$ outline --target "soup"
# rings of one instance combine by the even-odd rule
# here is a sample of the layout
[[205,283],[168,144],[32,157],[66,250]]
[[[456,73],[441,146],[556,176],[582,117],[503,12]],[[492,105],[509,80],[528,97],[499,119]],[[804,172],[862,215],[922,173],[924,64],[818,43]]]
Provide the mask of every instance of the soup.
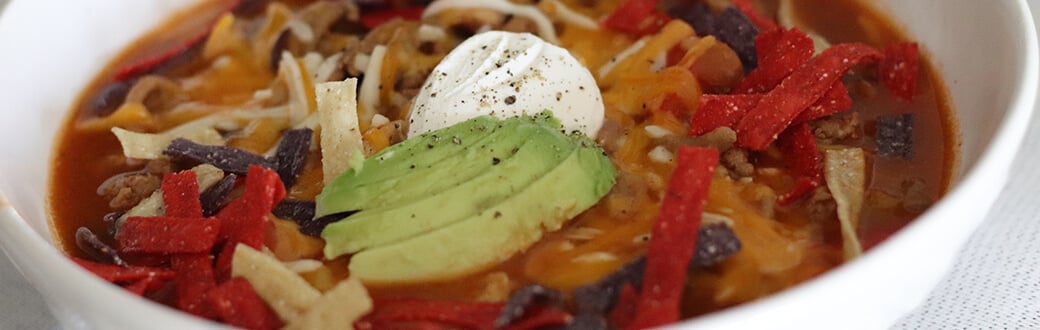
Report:
[[429,326],[454,328],[643,327],[666,324],[751,301],[801,283],[859,256],[917,217],[947,190],[955,157],[955,129],[941,79],[904,33],[868,3],[857,1],[465,1],[209,1],[175,17],[119,55],[96,79],[73,110],[57,145],[49,202],[54,231],[63,249],[80,264],[120,287],[194,315],[245,328],[347,326],[378,328]]

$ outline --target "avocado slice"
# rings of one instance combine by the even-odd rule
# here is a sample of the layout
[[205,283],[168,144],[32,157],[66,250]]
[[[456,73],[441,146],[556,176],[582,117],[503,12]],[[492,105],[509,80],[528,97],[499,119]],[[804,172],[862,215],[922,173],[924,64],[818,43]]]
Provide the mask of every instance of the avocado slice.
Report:
[[[570,138],[558,133],[555,128],[533,123],[525,123],[512,130],[502,129],[492,134],[503,135],[501,139],[492,138],[488,141],[503,141],[503,144],[488,144],[456,158],[444,160],[434,166],[451,170],[468,166],[480,170],[480,174],[466,180],[444,179],[432,176],[422,183],[408,182],[411,186],[428,187],[426,183],[442,186],[435,188],[423,188],[432,191],[419,198],[359,212],[342,221],[329,225],[321,234],[326,240],[325,255],[330,258],[392,243],[430,232],[466,218],[497,204],[524,189],[541,177],[558,166],[577,146]],[[400,190],[384,192],[388,199],[394,194],[402,194]],[[519,140],[507,139],[511,136],[520,136]],[[475,163],[487,166],[471,166]]]
[[[440,130],[421,135],[390,147],[366,160],[360,168],[347,171],[327,186],[316,199],[317,204],[316,217],[342,212],[362,210],[396,204],[422,196],[433,194],[483,173],[492,164],[480,160],[496,158],[505,159],[536,130],[531,124],[557,126],[561,125],[550,116],[527,117],[523,120],[500,121],[488,116],[483,116]],[[511,134],[495,134],[506,130]]]
[[351,274],[369,283],[411,283],[446,279],[471,274],[506,259],[530,246],[542,237],[544,231],[557,231],[564,223],[593,205],[609,191],[615,182],[615,169],[598,145],[582,136],[575,141],[578,146],[564,161],[520,191],[497,204],[464,219],[431,232],[388,245],[367,249],[353,255],[349,267]]

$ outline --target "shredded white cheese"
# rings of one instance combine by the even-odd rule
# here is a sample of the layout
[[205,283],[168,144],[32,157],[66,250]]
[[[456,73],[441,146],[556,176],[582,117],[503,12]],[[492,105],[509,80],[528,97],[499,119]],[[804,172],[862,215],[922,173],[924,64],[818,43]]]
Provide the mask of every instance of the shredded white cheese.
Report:
[[576,257],[571,260],[574,263],[593,263],[606,262],[618,260],[617,256],[613,254],[605,252],[592,252]]
[[509,15],[528,18],[537,26],[539,34],[543,39],[555,44],[559,44],[555,28],[549,18],[536,7],[529,5],[514,4],[506,0],[486,0],[482,1],[462,0],[438,0],[428,5],[423,13],[422,18],[426,18],[434,16],[446,10],[453,9],[489,9],[498,11]]
[[579,13],[568,7],[563,3],[557,0],[548,0],[555,8],[557,18],[566,23],[583,28],[591,30],[599,30],[599,24],[594,20],[584,15]]
[[439,41],[446,37],[446,33],[444,29],[438,26],[422,24],[418,29],[417,39],[422,42],[432,42]]
[[322,65],[325,59],[320,53],[314,52],[313,51],[305,54],[300,60],[307,72],[314,73],[318,71],[320,65]]
[[387,47],[383,45],[378,45],[373,50],[365,72],[365,78],[362,83],[358,97],[359,109],[359,118],[362,123],[370,123],[373,116],[374,116],[379,105],[379,99],[381,80],[381,72],[383,61],[386,55]]
[[373,116],[371,124],[372,127],[379,127],[384,125],[390,123],[390,119],[380,114],[377,114]]
[[289,97],[288,105],[290,122],[294,125],[304,120],[311,112],[307,98],[303,69],[293,55],[286,50],[282,55],[279,65],[279,73],[281,77],[287,85]]
[[605,77],[620,63],[629,57],[639,52],[644,47],[648,44],[649,37],[644,37],[633,44],[612,58],[598,70],[599,78]]
[[663,146],[657,146],[648,153],[648,156],[652,161],[660,163],[669,163],[673,161],[673,154],[668,149]]
[[581,227],[570,231],[565,235],[568,239],[577,240],[590,240],[595,238],[603,233],[603,231],[599,229],[587,227]]
[[300,41],[306,43],[312,43],[315,39],[315,35],[311,27],[306,23],[298,19],[290,19],[286,24],[286,26],[291,33]]
[[649,137],[657,139],[665,137],[672,135],[671,131],[663,127],[655,125],[649,125],[643,128]]
[[370,55],[364,54],[358,54],[354,56],[353,65],[359,72],[364,73],[366,72],[368,65],[371,59]]
[[320,83],[329,81],[336,70],[340,69],[340,66],[342,57],[342,53],[337,53],[325,59],[317,68],[314,72],[314,83]]

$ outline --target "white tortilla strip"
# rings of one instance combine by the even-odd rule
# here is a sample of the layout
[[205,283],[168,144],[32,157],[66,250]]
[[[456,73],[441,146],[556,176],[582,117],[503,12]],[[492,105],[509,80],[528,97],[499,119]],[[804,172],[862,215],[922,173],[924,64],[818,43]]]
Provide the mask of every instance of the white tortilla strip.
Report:
[[153,160],[162,156],[162,152],[175,138],[184,138],[200,144],[209,145],[223,145],[225,141],[220,133],[211,127],[189,132],[179,135],[162,133],[158,134],[140,133],[127,130],[117,127],[113,127],[111,131],[115,134],[121,144],[125,156],[129,158]]
[[373,309],[373,302],[361,281],[355,278],[350,278],[339,283],[314,303],[315,304],[299,318],[289,323],[285,329],[355,329],[352,324]]
[[243,277],[252,285],[257,293],[279,316],[283,320],[290,323],[298,319],[320,299],[322,295],[300,276],[288,268],[280,261],[270,256],[243,244],[238,244],[235,249],[232,261],[232,277]]
[[[148,197],[144,199],[116,220],[115,227],[118,230],[127,219],[133,216],[142,217],[161,216],[165,215],[164,203],[162,193],[163,193],[161,188],[155,191]],[[223,171],[209,164],[202,164],[191,169],[196,175],[196,179],[200,194],[220,181],[225,176]]]
[[354,77],[340,82],[327,82],[316,85],[316,95],[318,107],[319,123],[321,130],[320,134],[324,181],[328,183],[354,165],[360,164],[359,159],[363,160],[364,148],[358,120],[357,103],[357,81]]
[[837,205],[837,211],[843,238],[843,247],[846,261],[862,255],[862,248],[857,235],[857,229],[864,199],[866,168],[865,156],[863,150],[857,147],[825,151],[825,177],[827,185]]
[[[139,133],[116,127],[111,129],[121,144],[125,156],[129,158],[153,160],[162,156],[162,152],[175,138],[184,138],[205,145],[224,145],[225,141],[219,130],[233,130],[240,129],[255,119],[283,117],[287,115],[287,107],[274,107],[257,110],[248,110],[244,109],[223,111],[191,121],[161,133]],[[171,111],[176,111],[181,106],[188,107],[201,106],[194,103],[186,103]]]

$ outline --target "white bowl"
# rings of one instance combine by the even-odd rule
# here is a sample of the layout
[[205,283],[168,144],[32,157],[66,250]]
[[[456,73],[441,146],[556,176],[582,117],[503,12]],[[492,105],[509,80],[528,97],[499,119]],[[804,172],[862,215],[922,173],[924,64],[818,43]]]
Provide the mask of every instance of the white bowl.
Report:
[[[1006,181],[1010,165],[1024,135],[1037,91],[1038,50],[1033,23],[1025,0],[881,0],[933,56],[947,82],[962,129],[961,162],[953,191],[922,217],[865,256],[809,282],[771,297],[676,325],[692,328],[733,329],[791,328],[807,329],[875,329],[887,326],[919,304],[948,269],[958,249],[980,223]],[[214,328],[218,326],[128,294],[79,268],[53,247],[44,204],[51,148],[58,128],[77,95],[115,54],[174,10],[188,6],[193,0],[142,1],[138,0],[18,0],[8,5],[0,21],[0,107],[0,244],[27,279],[42,293],[57,318],[65,328],[140,329]]]

